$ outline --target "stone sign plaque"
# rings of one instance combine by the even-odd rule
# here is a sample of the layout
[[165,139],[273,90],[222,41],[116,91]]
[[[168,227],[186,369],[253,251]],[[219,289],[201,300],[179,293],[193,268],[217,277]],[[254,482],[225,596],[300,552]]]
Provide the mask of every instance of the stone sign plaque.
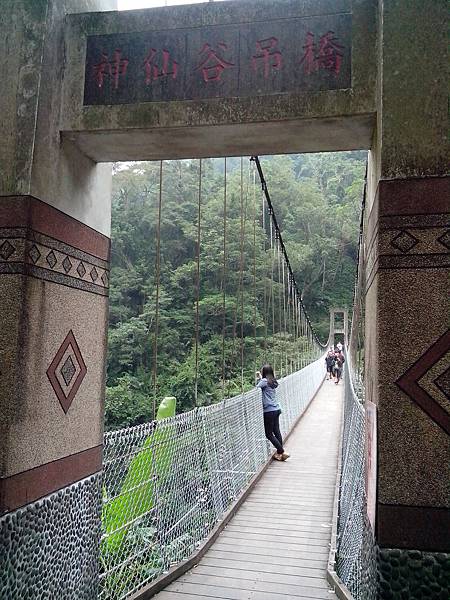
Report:
[[327,16],[289,19],[240,25],[220,26],[108,35],[88,36],[87,42],[84,105],[103,105],[178,100],[197,100],[215,98],[253,96],[293,92],[341,89],[351,87],[351,14],[339,14]]

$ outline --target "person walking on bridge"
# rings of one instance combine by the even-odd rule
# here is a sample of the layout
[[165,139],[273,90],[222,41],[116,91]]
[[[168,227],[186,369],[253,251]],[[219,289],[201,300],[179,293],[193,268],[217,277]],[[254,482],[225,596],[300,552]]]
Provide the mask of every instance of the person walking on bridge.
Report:
[[345,359],[342,353],[343,352],[336,352],[335,359],[335,373],[336,379],[335,384],[338,384],[341,378],[342,374],[343,365],[345,361]]
[[331,380],[334,376],[333,371],[335,361],[335,357],[334,350],[330,349],[325,358],[326,367],[327,375],[327,379]]
[[284,451],[282,436],[280,431],[279,420],[281,414],[281,410],[276,398],[276,390],[278,383],[275,377],[273,369],[268,363],[262,367],[261,372],[256,372],[257,382],[257,387],[261,389],[262,395],[263,410],[265,434],[267,439],[273,444],[277,451],[274,457],[275,460],[282,461],[286,460],[290,455]]

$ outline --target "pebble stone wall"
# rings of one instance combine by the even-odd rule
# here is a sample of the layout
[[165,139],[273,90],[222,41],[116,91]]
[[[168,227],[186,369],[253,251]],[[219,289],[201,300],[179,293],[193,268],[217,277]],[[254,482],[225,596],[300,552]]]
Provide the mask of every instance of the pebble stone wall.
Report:
[[380,549],[378,554],[379,584],[379,600],[448,600],[450,596],[450,554],[442,553],[429,553],[416,550],[386,549]]
[[101,474],[96,474],[2,517],[0,521],[0,600],[7,600],[95,600],[98,595],[98,550],[100,527]]

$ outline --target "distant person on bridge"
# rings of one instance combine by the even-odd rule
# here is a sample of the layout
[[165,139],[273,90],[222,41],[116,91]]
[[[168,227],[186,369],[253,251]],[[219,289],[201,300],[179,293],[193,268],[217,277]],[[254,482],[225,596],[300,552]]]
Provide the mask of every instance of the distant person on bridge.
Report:
[[327,379],[331,380],[334,376],[333,370],[335,362],[335,355],[334,350],[330,349],[325,358],[326,367],[327,375]]
[[273,458],[279,461],[285,461],[290,455],[284,451],[282,437],[279,425],[279,419],[281,414],[281,410],[276,398],[276,390],[278,383],[274,374],[273,368],[268,364],[263,366],[261,372],[256,372],[257,382],[257,387],[261,388],[262,394],[263,410],[265,434],[267,438],[275,447],[277,451]]
[[343,346],[341,342],[338,342],[336,346],[337,351],[341,353],[343,349]]
[[342,374],[342,370],[345,359],[342,353],[342,352],[337,351],[335,355],[335,373],[336,379],[335,384],[338,384],[341,378]]

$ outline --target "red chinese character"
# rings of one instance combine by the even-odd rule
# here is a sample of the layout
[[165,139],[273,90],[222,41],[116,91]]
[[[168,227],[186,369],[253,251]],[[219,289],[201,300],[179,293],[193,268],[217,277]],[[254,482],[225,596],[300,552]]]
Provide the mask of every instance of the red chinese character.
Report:
[[[234,63],[229,62],[219,55],[219,50],[215,50],[206,42],[198,54],[206,56],[196,69],[196,70],[201,69],[203,74],[203,78],[205,82],[213,81],[217,81],[221,79],[221,75],[224,70],[233,67]],[[228,50],[228,46],[223,42],[217,43],[217,47],[223,50]]]
[[337,75],[339,74],[343,56],[342,51],[344,47],[337,43],[337,39],[333,31],[329,31],[319,39],[319,50],[317,55],[317,59],[319,64],[319,68],[323,68]]
[[114,89],[118,88],[120,76],[125,76],[128,64],[128,59],[121,59],[121,49],[116,49],[113,56],[113,60],[109,61],[109,58],[107,54],[103,52],[101,56],[101,61],[97,64],[93,66],[93,75],[98,87],[101,88],[103,85],[105,76],[110,76],[112,80]]
[[303,48],[305,51],[301,60],[300,59],[300,64],[304,63],[304,72],[309,75],[318,69],[318,63],[316,59],[315,53],[316,49],[315,50],[314,34],[308,31],[306,37],[306,42]]
[[157,51],[156,49],[152,48],[149,52],[144,62],[145,74],[146,74],[145,81],[146,85],[149,85],[152,81],[164,76],[172,75],[172,79],[176,79],[178,72],[178,63],[172,59],[172,67],[169,71],[170,53],[167,49],[162,49],[162,67],[160,68],[154,61]]
[[320,37],[318,51],[314,39],[314,33],[308,32],[306,36],[306,42],[303,48],[305,51],[299,63],[304,65],[304,72],[308,75],[320,69],[325,69],[337,75],[339,74],[343,56],[343,46],[337,43],[337,39],[333,31],[328,31],[326,34]]
[[278,43],[278,39],[274,37],[256,41],[257,50],[259,50],[261,54],[257,54],[252,57],[252,67],[256,72],[260,60],[264,66],[264,76],[266,79],[269,77],[270,69],[281,69],[282,65],[282,55],[280,51],[275,49]]

